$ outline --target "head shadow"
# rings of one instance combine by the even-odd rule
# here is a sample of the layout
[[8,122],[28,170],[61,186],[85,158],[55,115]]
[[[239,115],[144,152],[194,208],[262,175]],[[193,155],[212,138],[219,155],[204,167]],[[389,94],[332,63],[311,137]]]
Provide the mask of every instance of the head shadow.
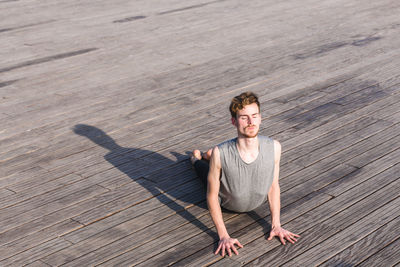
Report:
[[[171,209],[171,213],[175,213],[179,215],[187,221],[204,231],[209,228],[197,218],[199,210],[195,216],[187,208],[194,205],[200,207],[200,213],[206,212],[205,192],[199,180],[191,169],[187,156],[176,152],[170,152],[175,159],[168,158],[156,152],[139,148],[131,147],[123,147],[117,144],[115,140],[108,135],[103,131],[93,126],[83,124],[79,124],[74,126],[73,130],[75,134],[80,135],[89,139],[95,144],[109,150],[104,156],[105,160],[118,170],[147,190],[155,198],[161,203]],[[145,199],[138,199],[137,203],[141,202]]]

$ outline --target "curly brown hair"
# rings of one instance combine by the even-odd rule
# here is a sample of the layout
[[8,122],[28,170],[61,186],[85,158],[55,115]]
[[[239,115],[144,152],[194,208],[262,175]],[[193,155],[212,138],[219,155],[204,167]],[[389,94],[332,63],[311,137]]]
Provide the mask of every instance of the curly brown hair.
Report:
[[235,118],[238,111],[244,108],[244,106],[256,103],[260,111],[260,104],[258,98],[258,96],[252,92],[244,92],[237,96],[236,96],[233,98],[229,107],[229,111],[230,111],[232,117]]

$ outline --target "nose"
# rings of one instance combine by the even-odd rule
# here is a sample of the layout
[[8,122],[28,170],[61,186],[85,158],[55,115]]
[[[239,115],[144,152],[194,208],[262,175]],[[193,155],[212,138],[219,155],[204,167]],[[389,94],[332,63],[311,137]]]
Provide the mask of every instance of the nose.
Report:
[[248,119],[248,123],[249,125],[253,125],[255,120],[255,118],[249,117]]

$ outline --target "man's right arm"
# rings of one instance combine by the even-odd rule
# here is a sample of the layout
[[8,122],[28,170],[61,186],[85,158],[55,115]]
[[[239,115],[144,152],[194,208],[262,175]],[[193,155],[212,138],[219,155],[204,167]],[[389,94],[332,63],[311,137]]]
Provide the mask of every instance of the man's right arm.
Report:
[[220,187],[220,178],[221,168],[220,155],[218,147],[215,147],[213,150],[210,161],[210,165],[208,177],[207,196],[207,200],[208,206],[212,219],[214,223],[220,239],[218,247],[215,254],[218,254],[221,250],[221,255],[225,257],[225,250],[230,257],[232,253],[232,249],[237,256],[238,254],[237,250],[234,244],[238,245],[239,247],[243,247],[237,239],[230,238],[223,221],[222,213],[218,198],[219,191]]

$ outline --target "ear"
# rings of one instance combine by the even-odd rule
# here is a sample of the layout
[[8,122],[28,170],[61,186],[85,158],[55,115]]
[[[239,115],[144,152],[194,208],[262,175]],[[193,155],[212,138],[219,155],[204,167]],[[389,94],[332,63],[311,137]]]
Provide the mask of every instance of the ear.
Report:
[[232,125],[237,126],[236,119],[237,118],[231,117],[231,121]]

